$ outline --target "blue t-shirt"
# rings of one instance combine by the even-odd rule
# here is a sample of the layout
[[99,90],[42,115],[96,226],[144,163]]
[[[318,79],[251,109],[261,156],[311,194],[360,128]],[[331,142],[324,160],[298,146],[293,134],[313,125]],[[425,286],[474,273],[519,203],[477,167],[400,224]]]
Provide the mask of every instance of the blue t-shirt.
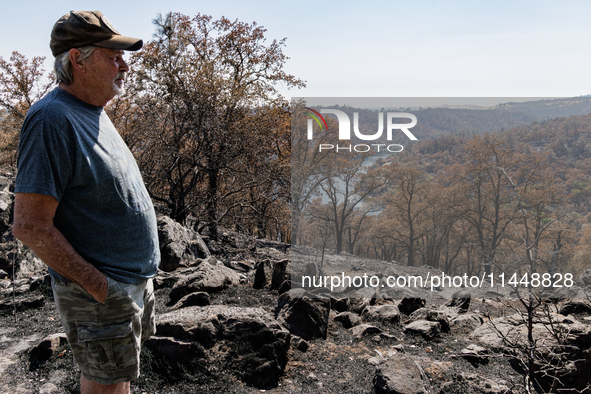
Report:
[[[44,194],[55,197],[59,202],[54,219],[54,224],[82,257],[92,264],[100,271],[119,281],[136,284],[155,275],[160,259],[156,219],[153,206],[134,158],[102,107],[96,107],[80,100],[60,88],[56,88],[29,109],[21,131],[15,192]],[[50,268],[50,273],[61,280],[65,279]]]

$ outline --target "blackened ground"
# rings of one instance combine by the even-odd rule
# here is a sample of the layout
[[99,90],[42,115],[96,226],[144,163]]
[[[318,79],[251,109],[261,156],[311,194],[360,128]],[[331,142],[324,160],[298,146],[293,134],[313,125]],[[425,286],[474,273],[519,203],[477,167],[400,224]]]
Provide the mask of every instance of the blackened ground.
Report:
[[[373,323],[393,337],[367,337],[361,340],[353,338],[350,332],[339,325],[331,323],[328,338],[310,341],[310,347],[306,352],[290,349],[289,361],[284,374],[276,387],[256,388],[248,386],[226,371],[197,362],[190,366],[168,365],[152,358],[150,352],[144,349],[141,356],[142,366],[141,377],[132,384],[132,392],[149,394],[180,393],[259,393],[263,390],[268,393],[306,393],[315,394],[374,393],[372,381],[376,368],[369,359],[393,350],[392,346],[403,344],[406,353],[413,356],[426,371],[435,393],[485,393],[465,383],[465,374],[475,374],[498,382],[503,380],[513,393],[524,393],[524,376],[513,368],[506,356],[494,355],[486,363],[473,364],[457,356],[472,341],[465,335],[453,336],[445,333],[435,340],[427,341],[420,337],[405,335],[400,324],[392,325]],[[41,393],[50,383],[58,387],[55,393],[79,393],[79,373],[67,345],[48,360],[37,367],[29,358],[29,351],[22,353],[17,363],[10,365],[0,377],[0,392],[9,394],[22,393]],[[61,322],[54,305],[49,287],[45,284],[35,291],[45,295],[45,304],[42,308],[19,311],[16,318],[9,312],[0,316],[1,328],[0,357],[5,349],[21,340],[37,335],[41,339],[50,334],[61,332]],[[211,295],[211,303],[248,307],[262,307],[270,312],[274,310],[278,295],[273,291],[254,289],[249,285],[242,285]],[[168,309],[167,305],[169,288],[156,290],[157,313],[165,313]]]

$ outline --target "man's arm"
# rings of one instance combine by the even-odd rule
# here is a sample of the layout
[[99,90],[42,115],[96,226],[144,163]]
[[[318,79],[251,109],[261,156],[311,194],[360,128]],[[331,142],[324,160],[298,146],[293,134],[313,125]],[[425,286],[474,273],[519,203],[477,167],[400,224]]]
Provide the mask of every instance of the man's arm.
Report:
[[80,256],[53,223],[53,219],[58,205],[58,201],[54,197],[40,194],[28,193],[15,193],[13,235],[31,248],[42,261],[56,272],[81,286],[100,303],[104,303],[107,295],[108,288],[106,276]]

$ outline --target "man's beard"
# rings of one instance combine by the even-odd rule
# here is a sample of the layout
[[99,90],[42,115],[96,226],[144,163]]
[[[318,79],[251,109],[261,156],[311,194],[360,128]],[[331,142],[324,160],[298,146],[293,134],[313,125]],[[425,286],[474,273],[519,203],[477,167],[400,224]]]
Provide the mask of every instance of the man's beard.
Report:
[[124,82],[125,78],[125,72],[117,73],[116,80],[121,80],[121,86],[117,85],[117,84],[114,80],[113,84],[116,96],[120,96],[124,94],[125,94],[125,86]]
[[115,91],[115,95],[117,96],[121,96],[125,94],[125,87],[124,85],[120,86],[117,86],[115,83],[114,85]]

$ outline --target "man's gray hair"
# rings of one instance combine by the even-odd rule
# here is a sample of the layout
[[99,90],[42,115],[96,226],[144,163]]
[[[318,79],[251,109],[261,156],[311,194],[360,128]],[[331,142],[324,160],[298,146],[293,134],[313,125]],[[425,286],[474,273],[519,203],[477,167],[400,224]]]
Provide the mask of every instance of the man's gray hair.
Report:
[[[69,57],[69,50],[56,56],[54,63],[54,70],[56,75],[57,83],[63,82],[66,85],[70,85],[73,81],[73,76],[71,64]],[[91,46],[82,47],[77,49],[81,52],[80,61],[83,61],[90,57],[96,48],[96,47],[91,45]]]

